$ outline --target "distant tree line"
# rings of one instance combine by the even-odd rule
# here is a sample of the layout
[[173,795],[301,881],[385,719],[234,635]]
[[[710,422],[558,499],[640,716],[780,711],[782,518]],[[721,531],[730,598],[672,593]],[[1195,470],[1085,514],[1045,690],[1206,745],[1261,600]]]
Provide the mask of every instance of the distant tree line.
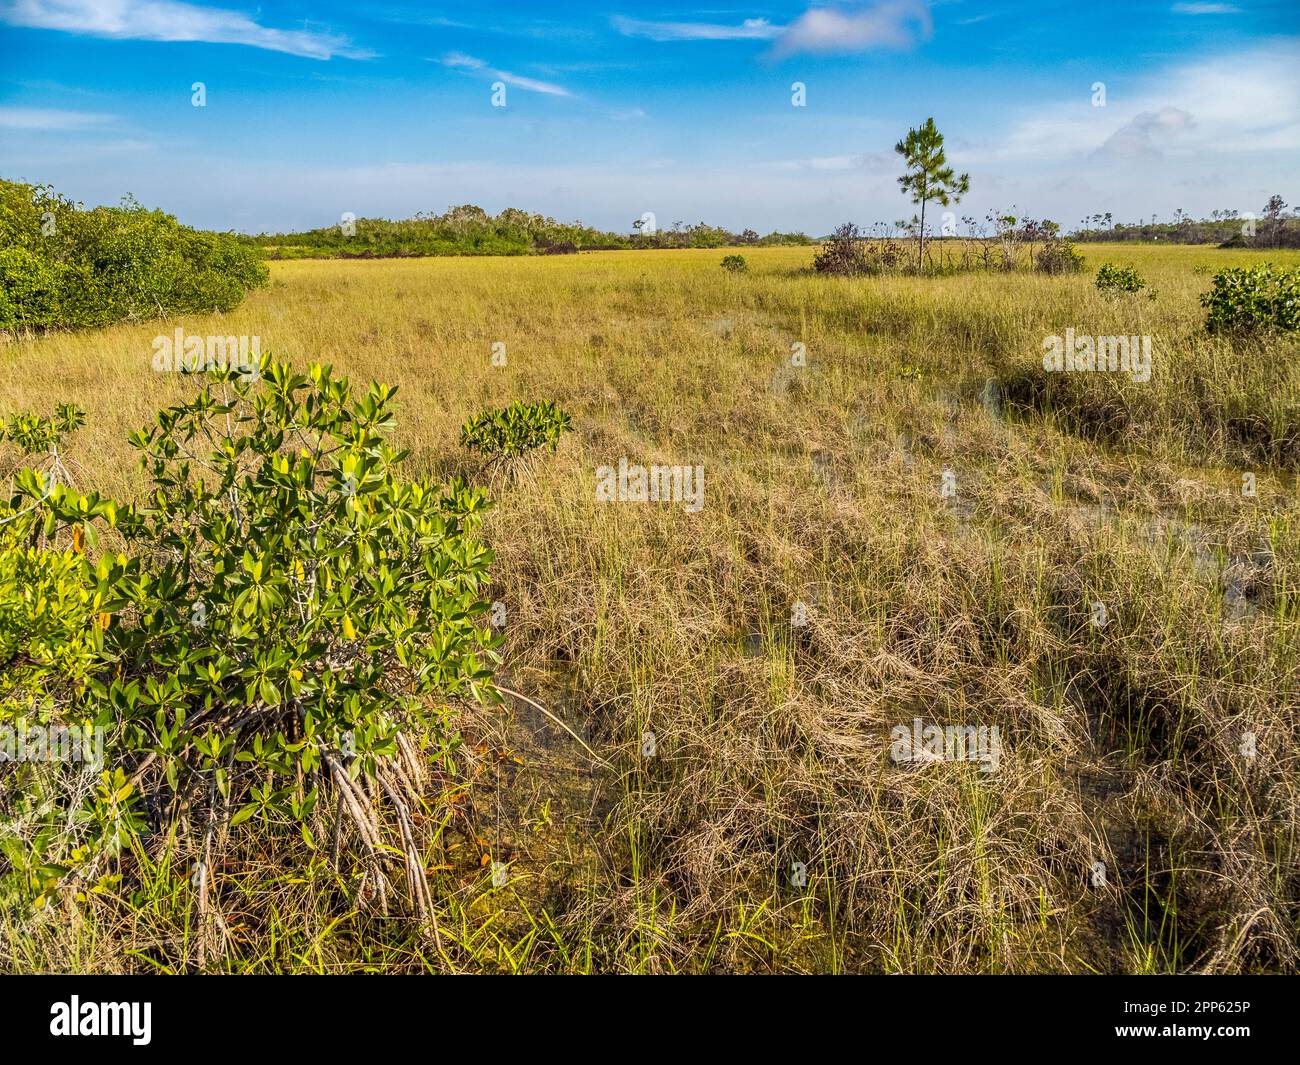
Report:
[[774,231],[763,236],[749,227],[738,234],[721,227],[711,226],[703,222],[688,225],[682,221],[675,221],[671,227],[647,233],[637,220],[633,225],[637,230],[625,247],[681,248],[711,248],[743,246],[809,245],[815,243],[811,237],[801,232],[786,232]]
[[771,233],[764,237],[749,228],[738,234],[702,222],[689,226],[681,222],[662,230],[638,218],[631,234],[600,230],[580,222],[562,223],[550,217],[509,207],[493,217],[480,207],[470,204],[451,207],[441,214],[422,213],[405,220],[343,217],[338,224],[304,232],[250,236],[242,239],[265,249],[269,258],[370,258],[463,255],[521,255],[638,248],[698,248],[774,244],[812,244],[807,234]]
[[1118,242],[1161,241],[1184,244],[1213,244],[1230,247],[1261,248],[1300,247],[1300,218],[1279,195],[1273,195],[1258,213],[1225,209],[1212,211],[1209,218],[1195,219],[1181,209],[1176,209],[1171,219],[1162,222],[1157,216],[1128,223],[1114,221],[1111,213],[1095,214],[1081,220],[1072,235],[1073,239],[1085,242]]

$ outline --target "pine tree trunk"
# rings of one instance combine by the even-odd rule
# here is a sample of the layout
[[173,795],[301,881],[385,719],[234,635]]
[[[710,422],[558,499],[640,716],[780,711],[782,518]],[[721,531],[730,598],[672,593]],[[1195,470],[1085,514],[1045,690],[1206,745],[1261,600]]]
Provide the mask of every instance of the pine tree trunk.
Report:
[[921,208],[919,238],[918,263],[918,275],[923,274],[923,261],[925,234],[924,225],[926,202],[923,198],[921,204]]

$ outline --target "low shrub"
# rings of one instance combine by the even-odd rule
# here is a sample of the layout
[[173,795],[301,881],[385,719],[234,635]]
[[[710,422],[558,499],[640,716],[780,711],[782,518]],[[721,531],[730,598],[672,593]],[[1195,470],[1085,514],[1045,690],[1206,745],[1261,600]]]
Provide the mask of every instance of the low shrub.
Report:
[[[86,767],[26,760],[0,777],[9,875],[0,877],[0,894],[40,905],[53,890],[96,891],[133,866],[132,853],[194,870],[198,914],[210,933],[208,884],[230,830],[254,817],[267,833],[288,829],[315,848],[313,833],[332,823],[336,846],[352,840],[356,905],[383,910],[405,898],[418,917],[428,916],[429,889],[409,826],[431,763],[453,773],[458,742],[449,699],[495,700],[491,670],[498,642],[479,624],[492,554],[474,535],[487,500],[481,489],[403,480],[396,470],[404,456],[384,439],[394,423],[393,389],[376,383],[360,396],[327,366],[313,365],[304,376],[263,356],[259,379],[219,370],[194,399],[159,412],[154,425],[131,435],[151,484],[144,506],[117,504],[26,468],[15,474],[16,495],[0,523],[0,664],[6,722],[91,723],[103,729],[103,772],[86,777]],[[91,559],[94,528],[113,530],[116,549]],[[389,878],[405,875],[408,888],[395,892]]]
[[746,272],[748,268],[747,263],[744,257],[736,254],[732,254],[724,257],[721,263],[722,268],[733,273],[741,273]]
[[269,273],[258,249],[234,236],[193,230],[160,210],[150,211],[128,197],[120,207],[85,209],[45,187],[0,181],[0,331],[97,326],[120,320],[137,320],[188,311],[203,312],[234,309],[249,290],[265,283]]
[[1034,257],[1034,266],[1037,271],[1049,274],[1058,275],[1082,272],[1085,266],[1085,259],[1070,240],[1050,239]]
[[1207,309],[1206,329],[1212,333],[1231,333],[1240,334],[1274,330],[1289,331],[1300,329],[1300,268],[1287,269],[1266,263],[1255,267],[1231,267],[1223,269],[1214,275],[1211,290],[1200,297],[1201,304]]
[[831,237],[821,248],[813,260],[814,269],[819,272],[839,276],[855,276],[868,272],[868,263],[863,244],[863,237],[854,223],[846,223],[836,228]]
[[1095,283],[1098,290],[1104,293],[1135,293],[1145,287],[1145,281],[1132,266],[1119,266],[1107,263],[1102,265],[1097,272]]
[[483,411],[465,423],[461,431],[461,445],[479,453],[490,459],[517,459],[542,446],[549,446],[553,452],[557,447],[560,436],[572,429],[570,416],[551,401],[530,404],[519,402],[505,408]]

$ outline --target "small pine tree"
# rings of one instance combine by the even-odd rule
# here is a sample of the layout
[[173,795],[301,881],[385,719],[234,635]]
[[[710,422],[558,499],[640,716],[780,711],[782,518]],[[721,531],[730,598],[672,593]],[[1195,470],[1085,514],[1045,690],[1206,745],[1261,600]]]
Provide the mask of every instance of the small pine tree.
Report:
[[925,238],[925,213],[927,203],[932,200],[942,206],[959,201],[969,190],[969,174],[954,175],[952,168],[947,165],[943,145],[943,138],[931,116],[920,129],[910,129],[906,137],[895,145],[895,151],[904,158],[908,173],[897,179],[903,190],[911,194],[912,202],[921,206],[918,259],[918,272],[922,272]]

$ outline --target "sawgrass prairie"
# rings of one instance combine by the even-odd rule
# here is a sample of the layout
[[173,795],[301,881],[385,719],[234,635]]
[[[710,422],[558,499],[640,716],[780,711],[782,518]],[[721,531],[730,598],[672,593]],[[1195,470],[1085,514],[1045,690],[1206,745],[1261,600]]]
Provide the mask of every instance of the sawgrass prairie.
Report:
[[[173,333],[258,336],[263,352],[400,386],[396,437],[417,472],[476,477],[476,463],[458,447],[459,427],[481,408],[553,399],[573,416],[574,432],[515,476],[493,478],[494,599],[503,605],[503,679],[536,702],[463,709],[464,786],[429,799],[425,846],[445,945],[435,955],[401,926],[351,911],[327,858],[304,840],[246,837],[244,863],[226,869],[219,894],[232,942],[220,965],[236,971],[556,971],[1295,972],[1300,911],[1300,502],[1300,347],[1293,338],[1237,343],[1205,334],[1200,296],[1219,267],[1259,262],[1300,263],[1300,253],[1085,244],[1086,271],[1057,278],[1027,272],[843,279],[811,272],[812,248],[745,248],[746,273],[723,271],[720,251],[632,251],[544,257],[281,262],[237,310],[16,341],[1,347],[0,411],[78,403],[89,417],[66,451],[78,487],[134,499],[145,483],[125,436],[196,384],[151,368],[153,338]],[[102,906],[74,928],[57,921],[4,930],[19,968],[109,971],[180,967],[189,923],[183,871],[156,870],[144,908]],[[1110,372],[1047,374],[1042,363],[1047,337],[1151,337],[1151,380]],[[628,465],[702,468],[701,503],[598,499],[598,469]],[[996,757],[897,756],[898,737],[929,726],[995,735]],[[1102,262],[1135,265],[1149,286],[1136,296],[1104,297],[1092,282]],[[475,831],[440,829],[439,808],[467,803]],[[505,888],[489,882],[496,860],[510,869]]]

